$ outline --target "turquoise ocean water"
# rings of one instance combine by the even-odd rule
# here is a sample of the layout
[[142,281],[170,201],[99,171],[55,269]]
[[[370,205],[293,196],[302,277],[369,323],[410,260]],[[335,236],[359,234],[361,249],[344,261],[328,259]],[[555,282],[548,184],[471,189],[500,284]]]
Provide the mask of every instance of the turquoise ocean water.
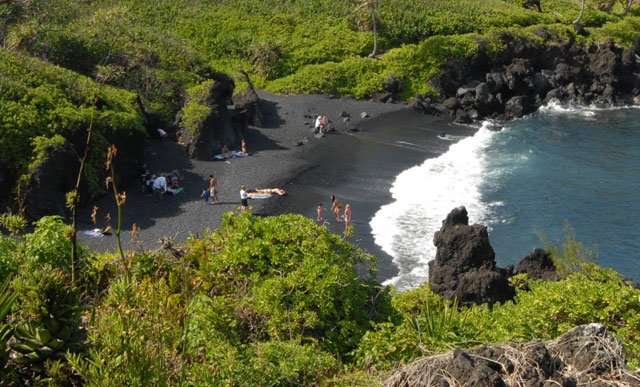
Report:
[[614,269],[628,277],[640,282],[640,109],[614,109],[566,108],[550,105],[531,116],[509,124],[500,130],[485,122],[474,136],[462,139],[451,139],[453,144],[443,155],[407,169],[395,178],[391,188],[392,202],[381,207],[370,222],[376,244],[392,257],[400,273],[385,282],[394,284],[400,289],[414,288],[424,282],[428,275],[428,261],[435,257],[435,249],[430,238],[424,238],[439,229],[446,214],[454,207],[464,205],[469,212],[470,222],[489,226],[489,235],[499,266],[513,264],[536,247],[543,247],[542,237],[556,244],[565,240],[567,224],[571,227],[577,240],[597,252],[597,263]]

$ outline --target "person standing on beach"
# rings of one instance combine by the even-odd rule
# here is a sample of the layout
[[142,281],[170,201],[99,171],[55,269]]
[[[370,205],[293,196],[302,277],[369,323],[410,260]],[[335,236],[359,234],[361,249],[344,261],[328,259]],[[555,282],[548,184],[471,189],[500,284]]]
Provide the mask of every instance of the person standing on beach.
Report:
[[323,203],[321,202],[319,202],[317,206],[317,222],[320,222],[324,220],[322,213],[324,209],[323,207]]
[[241,150],[244,155],[248,155],[248,152],[246,140],[244,138],[242,139],[241,140]]
[[340,223],[340,210],[341,206],[340,203],[335,196],[336,195],[331,195],[331,212],[336,216],[336,220]]
[[212,200],[211,204],[215,204],[218,202],[217,191],[217,182],[213,175],[209,175],[209,196],[210,196]]
[[244,185],[242,185],[240,189],[240,193],[241,205],[240,211],[243,212],[247,209],[248,205],[248,194],[246,191],[246,186]]
[[348,232],[349,228],[351,224],[351,211],[350,204],[347,203],[345,206],[344,214],[345,226],[345,233]]
[[333,211],[336,217],[336,220],[338,223],[341,222],[341,213],[340,215],[341,209],[342,207],[340,202],[336,199],[334,204],[335,206]]

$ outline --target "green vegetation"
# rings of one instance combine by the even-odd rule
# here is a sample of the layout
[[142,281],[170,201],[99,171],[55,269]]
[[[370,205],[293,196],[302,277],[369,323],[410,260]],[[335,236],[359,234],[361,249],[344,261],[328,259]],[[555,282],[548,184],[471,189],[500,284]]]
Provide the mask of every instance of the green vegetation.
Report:
[[0,326],[0,355],[0,372],[21,382],[84,383],[88,385],[377,385],[396,367],[422,356],[489,343],[505,343],[553,339],[575,325],[599,321],[623,340],[630,367],[640,366],[640,339],[637,334],[640,321],[640,291],[613,271],[580,261],[587,250],[570,236],[562,247],[554,248],[555,261],[582,263],[561,282],[543,282],[518,276],[516,300],[502,305],[461,307],[434,294],[427,285],[400,294],[376,284],[374,259],[312,221],[296,214],[263,218],[246,213],[226,213],[221,228],[176,248],[157,252],[128,252],[125,257],[82,251],[75,287],[70,280],[68,227],[58,217],[42,218],[33,233],[17,239],[0,238],[0,281],[10,281],[10,287],[0,288],[0,312],[9,312]]
[[[0,139],[0,166],[9,171],[12,182],[28,173],[27,167],[35,156],[32,140],[39,136],[50,137],[57,133],[79,149],[83,147],[82,136],[94,114],[96,131],[92,152],[83,171],[90,196],[100,192],[105,151],[114,138],[126,138],[141,132],[143,126],[170,125],[186,98],[218,71],[234,77],[237,91],[246,87],[246,79],[238,74],[246,70],[256,86],[277,93],[334,93],[367,99],[380,91],[389,79],[399,80],[402,85],[402,97],[409,99],[417,94],[438,93],[428,82],[449,60],[466,58],[482,47],[491,47],[489,54],[499,54],[505,32],[523,39],[535,40],[542,44],[565,38],[580,10],[575,0],[544,0],[541,12],[525,9],[522,0],[426,0],[378,1],[375,8],[378,56],[369,59],[373,44],[372,20],[368,8],[353,0],[236,1],[114,0],[82,1],[61,0],[41,1],[8,0],[0,3],[0,75],[0,125],[5,131]],[[588,0],[583,22],[591,36],[583,39],[602,40],[612,38],[619,44],[630,47],[638,37],[640,6],[634,5],[625,14],[619,1]],[[201,121],[207,109],[198,102],[185,107],[186,127],[191,127]],[[535,32],[543,25],[551,37],[544,43]],[[92,103],[97,95],[100,99],[99,109]]]
[[[17,384],[88,385],[376,385],[396,366],[433,353],[483,344],[554,338],[576,324],[599,322],[623,339],[630,366],[640,366],[640,292],[611,271],[584,262],[585,250],[571,237],[563,248],[550,249],[568,276],[560,282],[547,283],[519,277],[516,301],[500,305],[463,308],[432,293],[428,286],[398,294],[375,283],[375,259],[303,217],[291,215],[264,218],[232,213],[225,215],[222,227],[173,250],[99,254],[71,246],[75,230],[58,217],[44,217],[35,223],[33,232],[23,236],[27,221],[17,215],[2,215],[0,225],[13,235],[0,238],[0,284],[0,324],[0,378]],[[172,123],[177,110],[184,109],[184,127],[193,131],[206,117],[214,72],[231,74],[239,90],[246,86],[238,72],[248,72],[256,86],[278,93],[336,93],[362,98],[373,96],[390,79],[401,80],[405,99],[421,93],[438,93],[428,83],[451,60],[467,58],[482,49],[487,55],[501,55],[507,37],[548,44],[568,38],[580,8],[574,0],[544,0],[541,13],[522,8],[522,0],[378,0],[376,11],[379,56],[369,58],[374,43],[370,15],[351,0],[219,1],[160,0],[34,1],[8,0],[0,3],[0,168],[14,182],[25,181],[47,153],[70,144],[82,153],[89,127],[93,136],[81,178],[91,196],[104,190],[105,156],[114,143],[146,136],[145,126]],[[592,0],[582,20],[591,36],[576,38],[586,42],[611,39],[627,47],[637,42],[640,29],[639,5],[624,16],[620,4]],[[127,197],[116,188],[114,167],[109,169],[111,188],[118,204]]]
[[[63,139],[72,140],[83,136],[91,120],[94,119],[97,131],[91,154],[91,161],[84,172],[92,194],[99,192],[101,184],[101,171],[104,160],[97,155],[106,153],[106,145],[121,136],[125,138],[143,133],[142,118],[137,109],[134,95],[124,90],[106,86],[102,86],[88,78],[72,71],[46,64],[34,58],[0,49],[0,126],[4,132],[0,139],[0,165],[11,166],[11,171],[17,176],[24,176],[25,180],[30,172],[29,165],[36,165],[46,149],[61,146]],[[99,107],[94,106],[96,97],[100,99]]]

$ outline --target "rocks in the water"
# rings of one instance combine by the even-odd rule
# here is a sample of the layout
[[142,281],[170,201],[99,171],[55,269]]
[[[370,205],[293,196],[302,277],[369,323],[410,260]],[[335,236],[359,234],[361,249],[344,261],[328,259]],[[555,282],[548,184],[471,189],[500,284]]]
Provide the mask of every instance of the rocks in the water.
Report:
[[588,385],[639,385],[640,376],[627,371],[621,343],[607,332],[601,324],[589,324],[576,327],[554,340],[544,343],[535,341],[522,344],[489,346],[464,350],[455,350],[442,354],[420,359],[397,371],[383,384],[388,387],[439,386],[461,385],[470,386],[565,386]]
[[431,290],[447,299],[457,299],[461,305],[502,302],[512,299],[515,293],[508,280],[508,274],[505,270],[496,267],[494,251],[490,244],[486,226],[468,224],[468,215],[465,207],[458,207],[450,212],[439,231],[435,233],[433,241],[437,249],[436,258],[429,263],[429,283]]
[[556,281],[560,279],[557,269],[549,253],[540,248],[535,248],[532,253],[522,258],[516,267],[515,272],[517,274],[526,273],[530,279],[539,279],[547,281]]

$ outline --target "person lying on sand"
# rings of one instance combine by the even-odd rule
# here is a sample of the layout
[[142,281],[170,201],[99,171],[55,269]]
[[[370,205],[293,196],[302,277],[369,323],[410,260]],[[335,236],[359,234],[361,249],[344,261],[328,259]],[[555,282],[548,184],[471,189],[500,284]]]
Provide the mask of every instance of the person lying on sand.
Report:
[[281,188],[268,188],[266,189],[255,189],[248,191],[248,194],[249,198],[260,198],[269,197],[273,195],[277,195],[282,196],[286,194],[285,190]]

